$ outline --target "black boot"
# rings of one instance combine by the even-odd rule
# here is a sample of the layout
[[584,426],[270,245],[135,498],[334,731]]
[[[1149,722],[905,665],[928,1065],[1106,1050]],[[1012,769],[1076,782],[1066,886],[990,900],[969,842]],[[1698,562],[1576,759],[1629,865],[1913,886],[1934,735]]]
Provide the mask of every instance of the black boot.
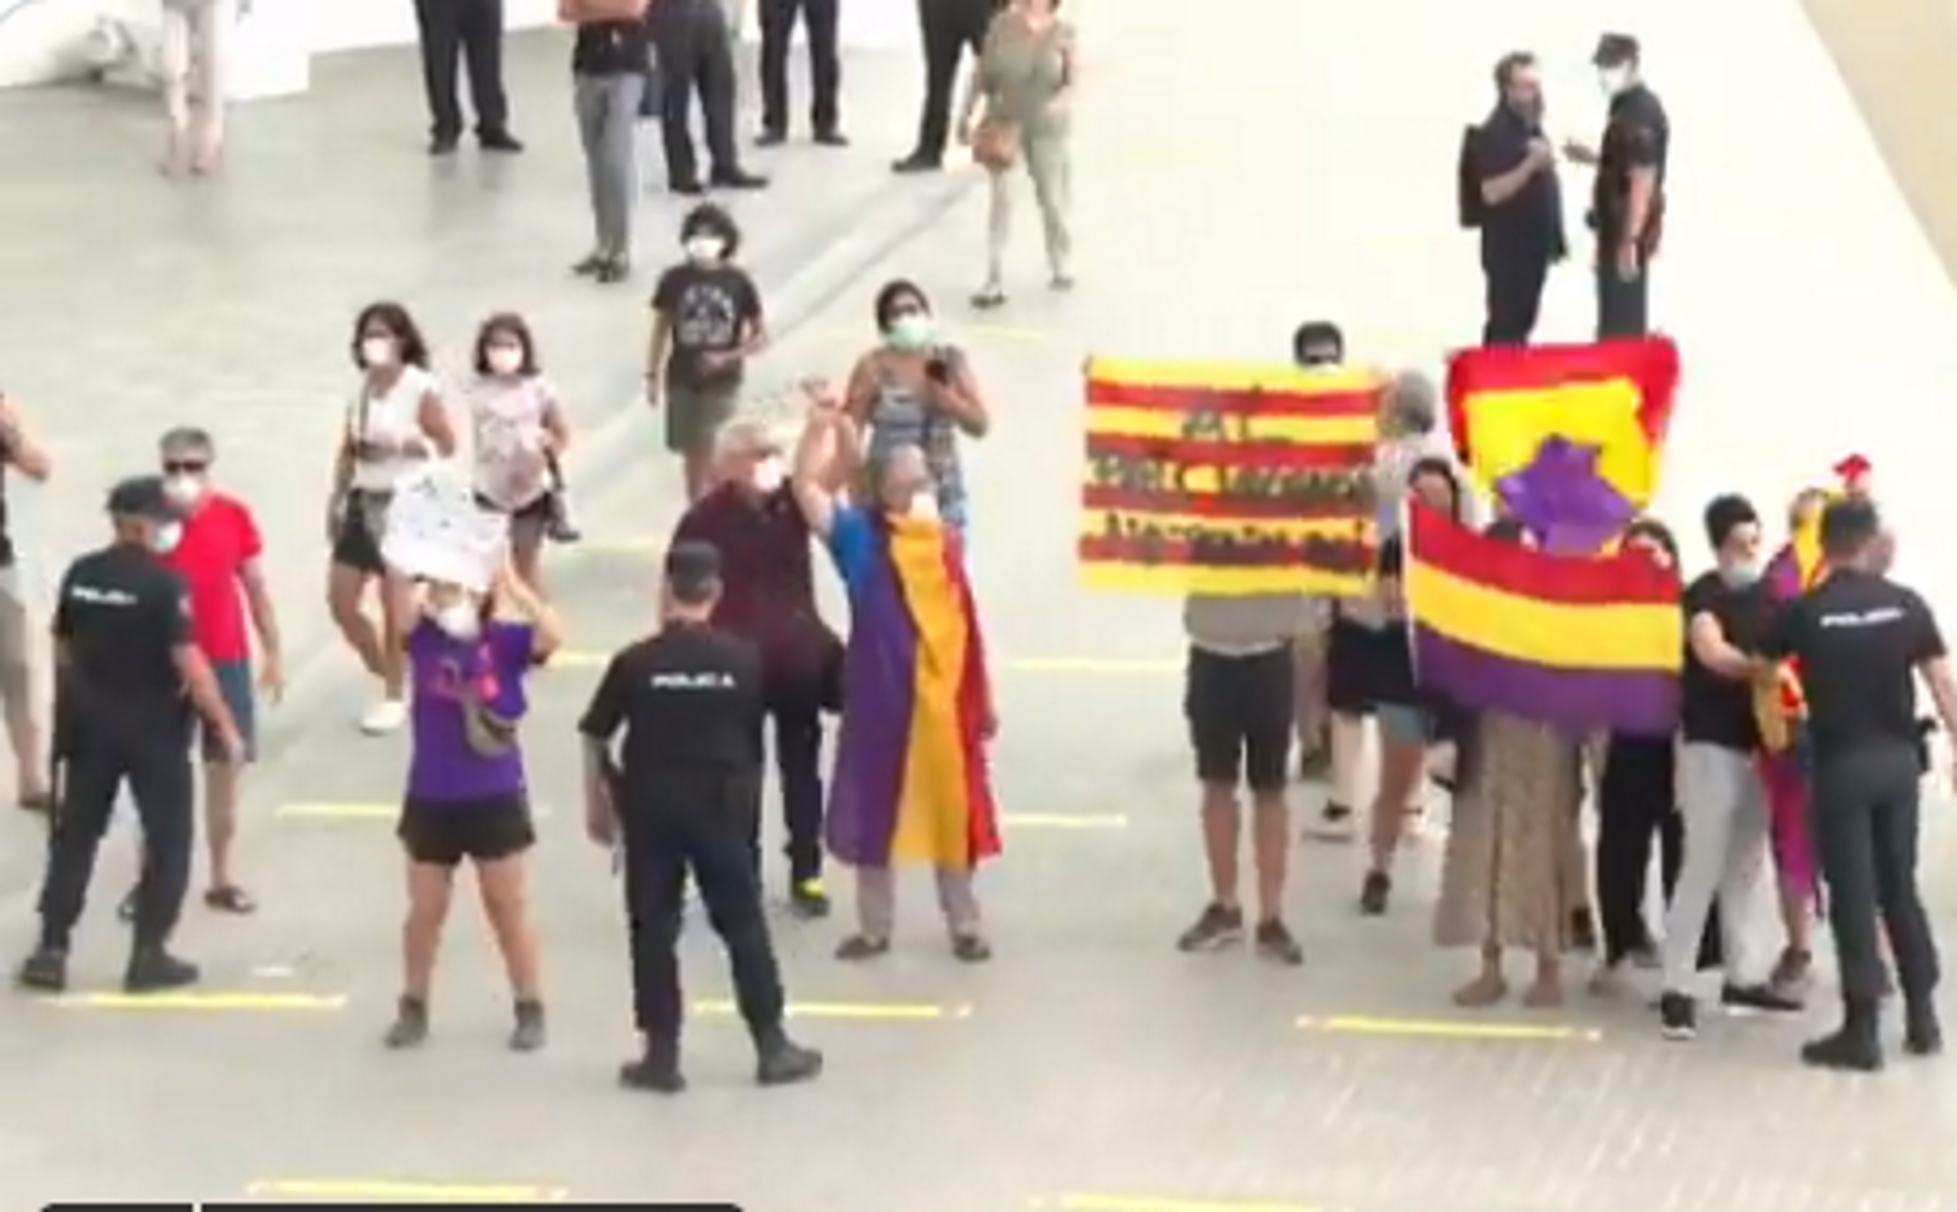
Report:
[[60,994],[66,991],[68,956],[66,949],[42,944],[26,957],[17,970],[16,985],[22,989],[41,993]]
[[1943,1040],[1939,1019],[1932,999],[1926,998],[1907,1000],[1904,1017],[1905,1029],[1904,1048],[1910,1055],[1921,1057],[1935,1056],[1942,1052]]
[[677,1042],[655,1041],[648,1037],[641,1056],[620,1066],[618,1077],[620,1085],[629,1089],[673,1095],[683,1092],[688,1084],[680,1068]]
[[1815,1067],[1858,1072],[1874,1072],[1882,1069],[1883,1059],[1879,1030],[1878,1005],[1853,999],[1846,1003],[1843,1024],[1838,1030],[1803,1046],[1800,1055],[1803,1063]]
[[757,1082],[763,1086],[779,1086],[800,1083],[816,1079],[822,1072],[824,1060],[821,1051],[797,1045],[779,1027],[757,1034]]
[[133,994],[164,992],[183,988],[198,983],[201,973],[197,965],[172,955],[161,944],[138,944],[131,955],[124,975],[124,991]]

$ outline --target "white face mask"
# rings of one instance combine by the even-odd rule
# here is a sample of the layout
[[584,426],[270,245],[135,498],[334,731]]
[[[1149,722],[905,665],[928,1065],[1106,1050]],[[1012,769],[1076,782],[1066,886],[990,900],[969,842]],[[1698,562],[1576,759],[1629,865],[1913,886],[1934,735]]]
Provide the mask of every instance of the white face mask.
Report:
[[750,483],[755,490],[764,494],[770,494],[776,491],[786,482],[786,470],[782,460],[774,455],[757,462],[751,474]]
[[935,491],[927,487],[919,490],[913,495],[904,515],[913,520],[929,522],[940,522],[942,517]]
[[512,375],[519,371],[523,362],[523,355],[520,349],[498,346],[486,350],[486,364],[493,373],[499,375]]
[[181,508],[195,504],[204,494],[206,487],[202,479],[196,475],[179,474],[168,477],[165,482],[165,490],[170,499]]
[[363,365],[370,369],[384,368],[394,366],[396,359],[396,347],[393,339],[382,337],[370,337],[361,341],[360,350]]
[[473,640],[479,636],[481,629],[480,612],[469,602],[457,602],[437,608],[431,616],[436,625],[446,634],[455,639],[466,641]]
[[163,524],[156,532],[151,544],[153,550],[160,555],[168,555],[175,551],[182,539],[182,523],[174,521]]
[[722,239],[713,236],[701,235],[688,238],[682,243],[683,251],[688,259],[697,264],[706,264],[717,263],[723,255],[726,245]]
[[1627,89],[1631,82],[1631,69],[1626,66],[1598,68],[1599,85],[1605,96],[1613,98]]

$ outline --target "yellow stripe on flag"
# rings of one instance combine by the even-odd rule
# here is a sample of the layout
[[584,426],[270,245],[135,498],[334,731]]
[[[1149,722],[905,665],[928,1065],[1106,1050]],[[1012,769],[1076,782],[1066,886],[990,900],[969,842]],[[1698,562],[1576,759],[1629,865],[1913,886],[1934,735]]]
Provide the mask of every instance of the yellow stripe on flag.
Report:
[[1406,596],[1420,623],[1442,636],[1515,661],[1554,668],[1645,672],[1678,668],[1682,658],[1684,639],[1683,617],[1677,606],[1632,604],[1607,606],[1555,604],[1527,599],[1484,585],[1475,584],[1412,559],[1406,567]]

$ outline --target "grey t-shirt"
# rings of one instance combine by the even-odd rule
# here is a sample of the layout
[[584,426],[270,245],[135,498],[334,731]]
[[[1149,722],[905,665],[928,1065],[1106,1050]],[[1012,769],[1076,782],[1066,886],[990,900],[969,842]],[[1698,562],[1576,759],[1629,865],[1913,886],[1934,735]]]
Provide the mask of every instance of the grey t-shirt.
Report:
[[1193,647],[1224,656],[1244,656],[1283,648],[1307,631],[1313,620],[1311,599],[1301,593],[1270,593],[1241,596],[1190,594],[1185,601],[1184,616],[1185,630]]

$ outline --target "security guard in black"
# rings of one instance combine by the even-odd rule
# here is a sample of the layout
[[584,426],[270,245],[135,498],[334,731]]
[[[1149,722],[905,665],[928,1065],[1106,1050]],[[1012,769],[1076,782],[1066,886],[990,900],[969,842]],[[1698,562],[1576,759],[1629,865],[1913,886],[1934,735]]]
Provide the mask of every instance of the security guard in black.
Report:
[[1813,756],[1811,817],[1815,855],[1828,889],[1827,906],[1840,969],[1845,1016],[1842,1029],[1805,1047],[1802,1059],[1824,1067],[1870,1070],[1880,1066],[1879,1013],[1887,982],[1879,941],[1878,917],[1891,943],[1904,1010],[1906,1048],[1921,1055],[1940,1050],[1942,1037],[1932,998],[1940,976],[1938,953],[1916,880],[1922,763],[1914,679],[1921,672],[1938,691],[1940,711],[1951,701],[1946,646],[1933,613],[1917,594],[1877,573],[1881,527],[1874,505],[1854,499],[1830,506],[1821,520],[1826,579],[1783,611],[1765,645],[1769,657],[1798,660],[1807,704]]
[[[738,1008],[758,1049],[758,1081],[767,1086],[806,1080],[820,1073],[821,1054],[792,1043],[783,1029],[785,998],[762,906],[752,840],[758,819],[763,775],[765,702],[761,653],[751,642],[713,629],[708,623],[721,591],[719,552],[707,543],[677,543],[667,555],[663,629],[614,655],[579,725],[586,742],[587,823],[594,840],[617,847],[622,856],[636,1022],[643,1037],[643,1054],[620,1068],[620,1081],[628,1087],[674,1094],[685,1088],[678,1055],[684,1005],[676,952],[689,870],[729,956]],[[623,730],[617,761],[610,748]]]
[[[1610,95],[1607,125],[1596,158],[1590,222],[1596,237],[1597,335],[1599,339],[1638,337],[1649,332],[1649,268],[1661,241],[1665,208],[1665,186],[1670,133],[1668,116],[1659,98],[1644,82],[1640,72],[1641,52],[1636,40],[1624,34],[1606,34],[1600,41],[1593,60]],[[1640,212],[1634,202],[1635,182],[1649,180],[1649,193]]]
[[42,937],[17,974],[20,984],[47,992],[65,989],[71,933],[82,912],[99,845],[109,825],[119,791],[127,784],[144,832],[143,869],[134,896],[134,942],[124,984],[132,993],[180,987],[197,981],[198,969],[164,949],[180,915],[190,875],[194,827],[193,781],[189,750],[190,711],[196,709],[233,750],[242,745],[207,661],[191,640],[189,599],[183,583],[159,560],[181,537],[181,523],[159,477],[140,477],[117,484],[108,501],[116,540],[74,561],[62,578],[53,625],[57,651],[54,747],[58,788],[46,873],[39,903]]

